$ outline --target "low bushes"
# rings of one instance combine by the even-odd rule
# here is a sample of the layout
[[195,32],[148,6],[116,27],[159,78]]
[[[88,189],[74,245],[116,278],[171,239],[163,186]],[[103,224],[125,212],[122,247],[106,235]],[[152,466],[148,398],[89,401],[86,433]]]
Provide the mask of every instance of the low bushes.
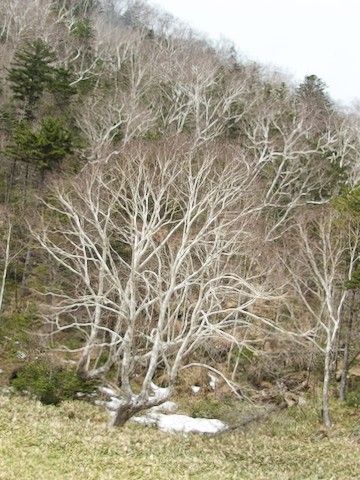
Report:
[[10,379],[11,385],[21,392],[25,392],[36,397],[44,404],[52,404],[56,405],[64,400],[75,399],[77,392],[90,393],[94,391],[95,385],[94,381],[85,381],[79,378],[74,371],[59,366],[55,366],[50,362],[42,359],[38,359],[16,370],[12,375]]

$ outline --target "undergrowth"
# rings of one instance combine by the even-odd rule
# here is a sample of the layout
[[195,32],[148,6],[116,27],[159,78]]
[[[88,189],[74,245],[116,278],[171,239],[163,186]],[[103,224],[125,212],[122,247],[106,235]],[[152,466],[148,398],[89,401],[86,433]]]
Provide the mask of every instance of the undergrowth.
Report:
[[96,385],[94,382],[81,380],[74,372],[63,367],[53,365],[52,363],[42,359],[38,359],[23,366],[16,370],[12,376],[10,383],[20,392],[25,392],[37,398],[44,404],[52,404],[57,405],[62,401],[76,398],[77,392],[86,393],[92,393]]

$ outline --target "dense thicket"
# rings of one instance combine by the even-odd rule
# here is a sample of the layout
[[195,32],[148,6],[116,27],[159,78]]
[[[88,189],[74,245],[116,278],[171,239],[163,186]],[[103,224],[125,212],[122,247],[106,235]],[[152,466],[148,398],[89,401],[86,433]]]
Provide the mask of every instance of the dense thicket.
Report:
[[[3,0],[0,9],[1,104],[0,143],[1,152],[2,274],[0,294],[1,321],[8,332],[15,312],[45,321],[42,332],[74,354],[79,374],[86,379],[109,375],[122,389],[124,400],[115,421],[120,425],[138,410],[164,401],[171,393],[182,370],[200,365],[215,369],[233,391],[238,393],[240,380],[259,386],[262,380],[277,381],[292,372],[324,371],[323,407],[325,424],[329,425],[328,395],[338,362],[344,399],[350,362],[355,362],[357,333],[358,241],[359,118],[356,112],[346,113],[331,100],[321,79],[312,74],[297,86],[281,75],[245,59],[227,44],[214,45],[141,1],[37,0]],[[160,396],[152,391],[155,378],[168,388]],[[40,329],[38,322],[28,329]]]

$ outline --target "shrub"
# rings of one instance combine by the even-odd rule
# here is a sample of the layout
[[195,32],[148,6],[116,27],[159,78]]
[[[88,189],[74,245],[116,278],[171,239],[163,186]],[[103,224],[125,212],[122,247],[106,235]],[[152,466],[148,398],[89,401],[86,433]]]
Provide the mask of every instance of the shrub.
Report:
[[346,402],[348,406],[357,408],[358,407],[360,406],[360,386],[357,387],[357,388],[347,393]]
[[21,343],[23,349],[24,345],[22,344],[27,343],[29,337],[29,333],[31,329],[34,325],[36,321],[36,312],[27,312],[25,313],[15,312],[11,314],[5,314],[0,317],[1,324],[0,337],[0,344],[4,344],[5,342],[10,340],[10,343],[14,346],[15,350],[19,350],[19,344]]
[[41,359],[32,362],[14,372],[11,378],[10,382],[18,391],[27,392],[40,400],[43,404],[51,404],[58,405],[62,400],[76,399],[76,393],[80,391],[84,393],[91,393],[95,386],[94,382],[85,381],[76,376],[75,372],[62,367],[54,366],[49,362]]

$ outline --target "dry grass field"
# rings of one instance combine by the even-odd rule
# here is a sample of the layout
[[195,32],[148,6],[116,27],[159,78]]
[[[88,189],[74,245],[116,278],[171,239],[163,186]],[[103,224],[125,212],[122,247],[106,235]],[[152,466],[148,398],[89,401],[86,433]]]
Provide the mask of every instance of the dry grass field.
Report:
[[240,479],[265,480],[326,479],[347,480],[360,478],[360,411],[333,405],[334,426],[330,432],[323,431],[319,422],[318,409],[310,405],[305,408],[295,407],[272,415],[260,423],[251,425],[245,429],[222,434],[217,436],[164,434],[155,429],[130,422],[121,430],[107,428],[107,414],[102,410],[89,404],[78,402],[64,403],[58,407],[46,406],[26,398],[2,396],[0,400],[0,480],[61,480],[160,479]]

